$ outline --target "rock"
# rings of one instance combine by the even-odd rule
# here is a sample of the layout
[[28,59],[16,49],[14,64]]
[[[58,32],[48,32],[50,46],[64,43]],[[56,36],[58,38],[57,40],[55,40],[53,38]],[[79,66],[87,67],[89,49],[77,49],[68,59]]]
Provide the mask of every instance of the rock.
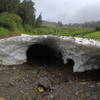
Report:
[[88,92],[78,91],[74,94],[79,97],[89,97],[90,95],[90,93]]
[[80,91],[78,91],[74,94],[77,96],[80,96]]
[[41,93],[46,91],[47,90],[43,85],[39,84],[37,89],[39,93],[40,92]]
[[75,72],[82,72],[87,70],[98,69],[100,68],[100,40],[87,39],[81,38],[71,37],[61,36],[45,35],[34,35],[36,36],[22,34],[21,36],[12,37],[10,38],[0,39],[0,64],[5,65],[9,65],[24,64],[22,63],[27,62],[27,58],[26,53],[30,46],[38,43],[42,45],[43,44],[48,46],[52,48],[57,51],[58,54],[60,52],[62,55],[62,59],[65,65],[68,61],[68,59],[72,59],[74,61],[74,65],[73,70]]
[[80,84],[85,85],[88,83],[86,82],[80,82]]
[[100,82],[95,83],[99,86],[100,86]]
[[46,92],[46,91],[50,92],[52,89],[49,88],[44,86],[45,85],[39,84],[38,85],[37,90],[39,91],[37,92],[43,93],[41,92]]
[[3,97],[0,97],[0,100],[7,100]]

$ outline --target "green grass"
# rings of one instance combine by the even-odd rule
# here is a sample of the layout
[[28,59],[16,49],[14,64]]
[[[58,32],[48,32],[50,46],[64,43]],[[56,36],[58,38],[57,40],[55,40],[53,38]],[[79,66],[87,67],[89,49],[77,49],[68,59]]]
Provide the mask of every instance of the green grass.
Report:
[[60,36],[76,36],[81,37],[87,34],[94,32],[96,30],[93,28],[77,28],[67,27],[69,28],[65,27],[57,27],[59,26],[53,27],[48,26],[44,27],[31,29],[31,31],[29,32],[27,31],[28,34],[37,35],[48,35],[48,34]]
[[17,33],[23,30],[22,25],[22,21],[20,17],[14,14],[9,14],[11,13],[3,12],[5,13],[1,13],[0,16],[0,26],[5,28],[9,30],[15,32],[13,33]]
[[91,38],[96,39],[100,39],[100,31],[96,31],[98,32],[94,32],[83,36],[85,38]]
[[10,34],[10,31],[8,29],[1,27],[0,28],[0,35],[9,34]]
[[15,32],[5,28],[0,26],[0,37],[6,37],[19,35],[21,33],[15,33]]
[[9,34],[10,35],[14,34],[18,33],[16,34],[20,33],[24,33],[32,35],[49,35],[47,34],[52,35],[63,36],[67,36],[80,37],[87,38],[93,38],[97,39],[100,38],[100,34],[97,34],[100,32],[95,32],[95,29],[93,28],[79,28],[65,27],[60,27],[56,26],[55,28],[55,26],[53,27],[47,26],[39,28],[33,28],[29,25],[24,25],[24,31],[19,32],[15,32],[6,28],[0,27],[0,34],[2,35]]

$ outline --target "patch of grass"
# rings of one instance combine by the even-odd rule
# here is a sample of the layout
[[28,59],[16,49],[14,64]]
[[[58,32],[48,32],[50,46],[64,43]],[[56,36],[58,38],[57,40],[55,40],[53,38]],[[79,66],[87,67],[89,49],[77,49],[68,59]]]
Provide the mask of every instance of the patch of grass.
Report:
[[96,39],[100,39],[100,31],[96,31],[98,32],[94,32],[83,36],[85,38],[91,38]]
[[19,33],[15,33],[12,31],[3,27],[0,27],[0,38],[2,38],[14,36],[21,34]]
[[95,31],[95,29],[93,28],[80,28],[66,27],[57,27],[59,26],[52,27],[48,26],[50,27],[46,26],[45,27],[37,28],[30,29],[32,30],[29,32],[27,31],[28,34],[37,35],[48,35],[48,34],[60,36],[77,36],[81,37],[85,35]]
[[2,27],[0,27],[0,35],[7,34],[9,34],[11,32],[7,29]]

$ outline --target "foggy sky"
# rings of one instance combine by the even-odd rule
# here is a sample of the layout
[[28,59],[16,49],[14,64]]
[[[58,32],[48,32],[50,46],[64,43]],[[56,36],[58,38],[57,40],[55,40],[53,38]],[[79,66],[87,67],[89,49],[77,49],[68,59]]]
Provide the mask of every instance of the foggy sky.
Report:
[[35,2],[35,6],[37,11],[36,13],[38,16],[41,12],[42,13],[43,19],[43,20],[54,21],[62,21],[64,23],[81,23],[89,21],[95,21],[100,20],[100,0],[32,0]]

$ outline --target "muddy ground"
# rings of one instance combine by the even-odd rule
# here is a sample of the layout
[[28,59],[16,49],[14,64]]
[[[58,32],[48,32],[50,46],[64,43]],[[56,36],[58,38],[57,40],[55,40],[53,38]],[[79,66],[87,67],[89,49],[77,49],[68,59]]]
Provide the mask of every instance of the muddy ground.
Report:
[[96,71],[81,73],[73,73],[72,71],[72,67],[71,65],[55,64],[51,64],[47,65],[43,64],[38,64],[26,63],[22,65],[10,66],[0,66],[0,100],[100,100],[100,70]]

